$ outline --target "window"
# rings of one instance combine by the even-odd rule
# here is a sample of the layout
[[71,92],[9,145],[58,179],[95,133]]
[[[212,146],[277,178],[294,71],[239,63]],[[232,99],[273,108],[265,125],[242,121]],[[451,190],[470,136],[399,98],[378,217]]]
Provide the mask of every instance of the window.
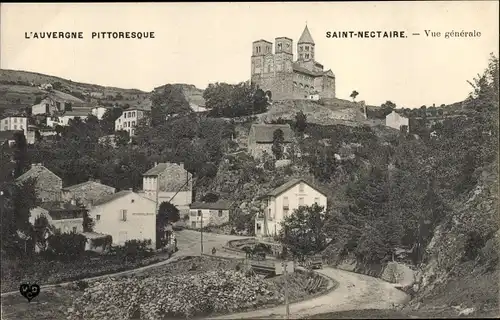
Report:
[[284,210],[288,210],[289,206],[289,201],[288,197],[284,197],[283,202],[283,206]]
[[123,221],[127,221],[127,210],[121,210],[121,220]]
[[76,233],[77,231],[77,227],[73,227],[73,233]]
[[135,126],[135,121],[132,121],[132,126]]
[[320,199],[318,198],[314,198],[314,203],[318,205],[319,205],[320,201]]
[[13,127],[15,131],[17,129],[17,125],[15,125]]
[[192,229],[193,228],[196,228],[196,223],[194,220],[191,224]]
[[13,118],[13,122],[16,123],[17,123],[17,118]]
[[198,216],[201,217],[202,215],[202,210],[198,210]]
[[282,50],[282,45],[280,42],[278,45],[278,50]]
[[195,211],[191,211],[191,215],[192,217],[196,217],[197,216],[197,212]]
[[299,48],[299,51],[303,51],[303,47],[301,45]]
[[261,224],[259,223],[257,223],[257,231],[260,232],[261,230]]
[[309,54],[305,54],[305,58],[308,59],[309,59]]
[[218,210],[218,217],[222,217],[223,215],[223,210]]
[[299,197],[299,206],[304,206],[304,198],[303,197]]
[[291,44],[287,43],[287,49],[290,48],[290,45]]
[[96,215],[96,221],[100,221],[100,217],[102,217],[100,215]]
[[288,206],[286,209],[284,207],[283,213],[284,217],[287,217],[289,212]]
[[124,118],[127,118],[127,113],[124,113]]
[[136,112],[132,112],[132,117],[135,117],[136,116]]
[[7,119],[4,121],[6,125],[7,123],[8,125],[8,119]]
[[305,46],[305,51],[309,51],[309,46]]
[[303,54],[298,55],[300,56],[300,59],[303,59]]
[[304,184],[302,181],[299,185],[299,192],[304,192]]

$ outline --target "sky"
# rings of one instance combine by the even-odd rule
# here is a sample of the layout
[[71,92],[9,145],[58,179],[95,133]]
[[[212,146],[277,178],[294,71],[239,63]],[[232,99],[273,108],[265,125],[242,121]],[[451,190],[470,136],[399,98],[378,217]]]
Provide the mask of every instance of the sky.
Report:
[[[57,76],[75,81],[124,88],[133,88],[150,91],[155,87],[169,83],[189,83],[203,89],[210,83],[219,82],[236,83],[250,79],[252,41],[263,39],[274,42],[275,37],[285,36],[294,39],[294,60],[296,56],[295,45],[307,23],[315,43],[316,60],[335,73],[337,98],[348,99],[353,89],[360,93],[357,100],[364,100],[371,105],[379,105],[388,100],[395,102],[399,108],[456,102],[465,99],[471,88],[467,82],[485,69],[491,52],[498,56],[499,38],[499,1],[417,1],[413,2],[237,3],[93,3],[40,4],[1,3],[0,65],[2,69],[24,70]],[[402,39],[330,39],[326,37],[326,31],[351,31],[404,30],[409,37]],[[92,31],[154,32],[155,39],[91,39],[90,35]],[[25,39],[25,32],[82,31],[85,39]],[[481,37],[444,39],[444,33],[453,31],[481,32]],[[441,37],[426,37],[425,30],[441,32]]]

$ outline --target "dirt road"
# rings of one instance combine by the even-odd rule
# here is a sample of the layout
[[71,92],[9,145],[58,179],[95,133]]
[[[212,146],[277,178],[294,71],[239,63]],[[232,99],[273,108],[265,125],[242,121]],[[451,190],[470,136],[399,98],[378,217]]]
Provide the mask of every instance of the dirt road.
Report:
[[[407,300],[408,296],[396,288],[391,284],[379,279],[346,271],[330,268],[325,268],[319,271],[319,272],[338,281],[338,288],[325,295],[306,301],[290,304],[290,318],[297,319],[306,317],[317,314],[358,309],[388,309],[392,307],[392,304],[401,304]],[[272,308],[211,318],[208,319],[235,319],[266,318],[281,319],[285,318],[286,312],[284,306]]]

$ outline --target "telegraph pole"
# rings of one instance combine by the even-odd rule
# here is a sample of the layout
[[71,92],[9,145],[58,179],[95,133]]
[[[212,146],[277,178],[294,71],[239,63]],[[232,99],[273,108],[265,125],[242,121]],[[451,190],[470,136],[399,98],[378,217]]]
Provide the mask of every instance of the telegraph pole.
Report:
[[289,302],[288,281],[288,277],[287,262],[285,259],[282,263],[282,264],[284,268],[285,289],[285,297],[286,315],[286,319],[290,319]]
[[200,246],[201,244],[201,251],[200,255],[203,255],[203,211],[201,211],[201,230],[200,228],[201,241]]

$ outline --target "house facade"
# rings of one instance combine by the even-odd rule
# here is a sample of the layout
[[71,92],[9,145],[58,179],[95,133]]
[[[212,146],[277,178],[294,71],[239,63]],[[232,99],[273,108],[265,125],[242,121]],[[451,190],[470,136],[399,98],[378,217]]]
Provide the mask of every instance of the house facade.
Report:
[[14,116],[10,117],[7,117],[0,120],[0,131],[22,131],[26,134],[28,127],[28,122],[26,117],[21,117]]
[[192,174],[185,169],[183,163],[178,164],[174,163],[156,163],[154,167],[143,174],[143,189],[140,193],[146,197],[154,201],[158,201],[158,207],[163,202],[169,202],[176,206],[179,210],[181,214],[185,214],[189,212],[190,206],[192,202],[193,183],[192,182]]
[[90,114],[88,110],[77,110],[73,111],[70,111],[66,112],[62,115],[58,116],[47,117],[47,121],[46,122],[47,126],[52,127],[54,127],[58,125],[63,126],[67,126],[69,125],[69,121],[78,117],[83,120],[85,120],[89,115]]
[[384,121],[384,125],[398,130],[404,130],[405,126],[407,131],[408,130],[409,124],[409,119],[401,115],[395,111],[392,111],[391,113],[387,115]]
[[250,129],[248,137],[248,153],[255,158],[261,158],[265,152],[266,153],[272,156],[273,154],[272,149],[274,134],[275,130],[281,130],[283,134],[284,141],[283,142],[284,152],[287,152],[293,139],[293,132],[289,124],[253,124]]
[[125,190],[103,197],[95,202],[89,214],[95,223],[93,232],[111,235],[112,239],[113,245],[122,245],[129,240],[152,240],[152,247],[155,247],[156,235],[156,203],[152,200],[146,198],[130,190]]
[[116,189],[107,185],[101,184],[99,180],[91,180],[86,182],[75,185],[69,186],[62,189],[62,199],[66,201],[70,201],[75,200],[79,204],[83,205],[87,208],[91,208],[94,203],[95,202],[104,197],[115,193]]
[[140,119],[144,118],[145,114],[144,110],[137,108],[130,108],[123,111],[121,116],[115,120],[115,131],[123,130],[128,132],[130,136],[134,136],[135,134],[137,124]]
[[196,202],[191,204],[190,207],[189,220],[188,225],[190,228],[197,229],[208,226],[216,226],[224,224],[229,222],[230,214],[231,207],[232,203],[228,201],[220,200],[214,203]]
[[32,164],[31,169],[26,172],[17,178],[15,182],[22,183],[31,178],[36,179],[35,187],[38,199],[40,199],[42,202],[61,201],[62,179],[41,164]]
[[34,224],[36,219],[41,216],[45,216],[52,227],[56,230],[62,233],[78,233],[83,232],[83,218],[87,211],[86,209],[78,206],[73,202],[63,202],[55,201],[53,202],[46,202],[41,204],[41,205],[30,210],[31,215],[29,220],[31,224]]
[[273,190],[261,197],[263,204],[263,211],[256,215],[255,224],[255,234],[259,237],[273,236],[278,234],[281,229],[281,222],[295,210],[302,206],[309,206],[316,204],[322,207],[326,210],[327,204],[327,197],[325,193],[310,183],[303,179],[293,179]]

